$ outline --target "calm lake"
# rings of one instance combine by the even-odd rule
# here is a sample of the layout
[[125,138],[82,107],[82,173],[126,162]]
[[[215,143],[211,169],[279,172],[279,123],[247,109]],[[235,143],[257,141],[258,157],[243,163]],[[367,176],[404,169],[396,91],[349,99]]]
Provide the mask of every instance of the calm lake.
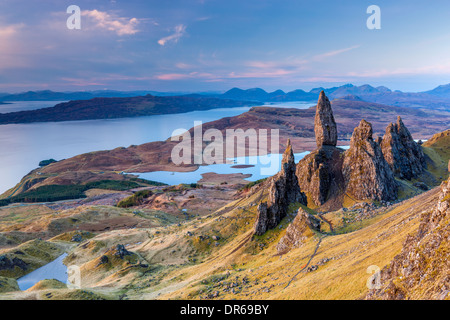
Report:
[[[59,160],[67,158],[83,153],[100,150],[105,150],[167,139],[175,129],[181,128],[186,129],[193,127],[195,121],[207,122],[238,115],[248,111],[251,107],[237,107],[202,111],[197,111],[180,114],[160,115],[134,118],[40,123],[0,125],[0,193],[4,192],[18,183],[22,177],[37,167],[41,160],[52,158]],[[58,101],[23,101],[0,105],[0,112],[22,111],[54,106]],[[268,106],[303,109],[315,105],[315,102],[296,101],[289,103],[269,103]]]

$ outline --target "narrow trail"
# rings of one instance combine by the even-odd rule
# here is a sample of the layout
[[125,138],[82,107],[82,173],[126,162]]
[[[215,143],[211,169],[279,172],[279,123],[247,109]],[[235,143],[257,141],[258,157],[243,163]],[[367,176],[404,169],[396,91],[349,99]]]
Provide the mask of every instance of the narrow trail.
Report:
[[326,235],[319,238],[319,242],[318,242],[314,251],[306,265],[293,276],[288,283],[283,289],[286,289],[295,279],[300,273],[308,267],[310,263],[317,253],[319,247],[322,241],[328,235]]
[[323,221],[329,225],[330,229],[330,233],[333,234],[334,234],[334,231],[332,223],[327,219],[326,218],[322,216],[322,213],[318,213],[318,217]]

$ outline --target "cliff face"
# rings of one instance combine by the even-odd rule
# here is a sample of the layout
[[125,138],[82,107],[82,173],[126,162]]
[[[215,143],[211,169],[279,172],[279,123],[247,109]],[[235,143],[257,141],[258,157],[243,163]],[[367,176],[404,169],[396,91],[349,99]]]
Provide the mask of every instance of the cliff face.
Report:
[[320,149],[323,145],[336,146],[337,142],[337,130],[336,123],[332,111],[330,102],[323,91],[321,91],[316,109],[316,112],[314,124],[314,128],[317,146]]
[[258,207],[258,214],[254,228],[256,236],[264,234],[267,230],[275,228],[286,215],[288,207],[291,203],[296,203],[296,202],[307,205],[307,200],[305,194],[301,192],[295,172],[296,171],[295,160],[289,139],[288,142],[287,147],[283,155],[281,171],[270,180],[269,185],[269,195],[267,203],[261,203]]
[[449,258],[450,246],[450,179],[441,185],[441,195],[434,209],[422,214],[421,221],[417,234],[408,236],[400,254],[395,257],[391,263],[381,271],[381,277],[382,289],[372,290],[367,294],[366,299],[382,299],[386,300],[413,299],[450,299],[450,262]]
[[358,200],[363,200],[368,199],[389,201],[397,198],[398,187],[393,174],[388,164],[384,158],[380,145],[372,137],[372,125],[363,119],[354,131],[352,136],[349,150],[346,151],[342,170],[345,183],[346,194]]
[[285,253],[291,249],[300,247],[306,239],[314,235],[313,230],[320,232],[320,220],[308,213],[304,209],[300,208],[299,209],[296,216],[292,223],[287,227],[285,235],[281,239],[277,246],[277,251],[280,253]]
[[315,204],[319,206],[323,204],[331,197],[339,193],[340,186],[343,180],[341,171],[342,163],[342,156],[343,150],[332,146],[323,146],[319,149],[315,150],[305,157],[298,163],[296,173],[302,190],[308,193]]
[[425,156],[421,148],[413,139],[409,131],[403,123],[402,118],[398,116],[397,123],[388,125],[386,132],[381,142],[381,146],[384,157],[394,174],[400,178],[410,180],[416,177],[423,172],[426,168]]

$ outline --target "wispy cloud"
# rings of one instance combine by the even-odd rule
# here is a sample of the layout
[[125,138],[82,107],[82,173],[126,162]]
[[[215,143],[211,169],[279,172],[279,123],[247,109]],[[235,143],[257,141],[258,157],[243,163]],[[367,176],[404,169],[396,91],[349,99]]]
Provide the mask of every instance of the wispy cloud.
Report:
[[182,24],[178,25],[174,28],[174,30],[175,32],[172,34],[159,40],[158,39],[158,44],[162,45],[160,46],[165,46],[166,44],[170,42],[177,43],[181,37],[185,34],[186,28],[186,26]]
[[181,62],[180,62],[175,64],[176,68],[181,69],[191,69],[195,66]]
[[355,45],[350,47],[336,50],[331,51],[321,54],[315,56],[314,59],[315,60],[323,60],[323,59],[331,57],[344,53],[360,47],[360,45]]
[[92,19],[96,26],[96,27],[107,30],[115,32],[119,36],[135,34],[140,31],[136,28],[140,21],[136,18],[130,18],[118,17],[117,15],[108,13],[103,11],[99,11],[94,9],[95,10],[83,10],[82,15],[86,16]]
[[215,80],[218,78],[212,74],[208,73],[200,72],[193,72],[189,73],[174,73],[160,74],[154,77],[159,80],[174,80],[193,79],[198,79]]
[[276,78],[288,75],[294,73],[295,71],[286,70],[282,69],[274,69],[276,70],[260,71],[254,71],[238,73],[232,72],[227,76],[230,78]]

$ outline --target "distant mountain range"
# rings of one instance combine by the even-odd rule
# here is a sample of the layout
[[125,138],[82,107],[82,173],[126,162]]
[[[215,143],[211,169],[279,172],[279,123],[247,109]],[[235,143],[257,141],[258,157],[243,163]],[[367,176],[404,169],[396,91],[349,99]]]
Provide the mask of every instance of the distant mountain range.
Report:
[[317,101],[320,92],[323,90],[330,99],[342,99],[372,102],[396,106],[429,108],[450,110],[450,84],[439,86],[435,89],[423,92],[403,92],[398,90],[394,91],[384,86],[374,87],[368,84],[359,86],[351,84],[346,84],[338,87],[326,88],[321,87],[312,89],[309,92],[299,89],[288,92],[281,90],[277,90],[272,92],[268,92],[260,88],[243,89],[237,88],[232,88],[224,93],[210,92],[200,92],[196,93],[178,92],[138,91],[123,91],[107,90],[72,92],[56,92],[48,90],[42,91],[30,91],[22,93],[9,94],[7,93],[0,93],[0,101],[58,101],[89,100],[95,98],[125,98],[143,96],[149,94],[153,96],[182,96],[194,98],[206,97],[231,100],[246,101],[252,101],[260,103],[269,102],[312,101]]
[[396,106],[411,107],[419,107],[445,109],[450,109],[450,84],[438,87],[432,90],[425,92],[411,93],[399,91],[393,91],[388,88],[383,86],[375,87],[368,85],[355,86],[351,84],[347,84],[339,87],[325,88],[321,87],[312,89],[308,92],[300,89],[288,92],[287,93],[281,90],[277,90],[273,92],[268,92],[259,88],[254,88],[245,90],[237,88],[234,88],[220,95],[214,95],[215,97],[222,98],[240,100],[251,100],[265,102],[285,102],[302,100],[309,101],[307,100],[316,101],[321,91],[325,91],[326,95],[332,99],[363,100],[369,102],[373,102]]
[[447,85],[441,85],[434,89],[426,92],[425,93],[431,94],[431,95],[443,98],[450,98],[450,84],[445,84]]

